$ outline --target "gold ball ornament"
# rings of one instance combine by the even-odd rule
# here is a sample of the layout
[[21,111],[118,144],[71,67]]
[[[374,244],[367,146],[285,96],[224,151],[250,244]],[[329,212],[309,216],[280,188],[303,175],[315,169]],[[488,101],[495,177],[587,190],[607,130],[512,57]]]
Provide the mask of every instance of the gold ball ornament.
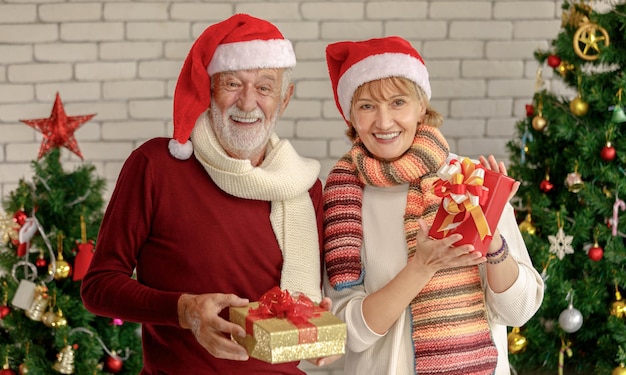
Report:
[[573,47],[576,54],[581,58],[588,61],[598,60],[600,53],[600,43],[604,44],[605,47],[608,47],[610,43],[610,39],[607,31],[596,24],[589,22],[584,22],[577,30],[573,38]]
[[19,374],[21,375],[25,375],[29,373],[29,370],[26,364],[22,363],[19,367]]
[[536,231],[536,227],[534,225],[532,221],[532,217],[530,213],[528,213],[525,219],[522,223],[519,224],[519,228],[521,232],[526,233],[530,235],[535,235]]
[[50,275],[53,275],[55,280],[59,280],[64,279],[70,276],[71,272],[71,267],[69,263],[63,259],[62,255],[59,255],[54,263],[54,269],[53,267],[53,263],[50,263],[48,271]]
[[626,316],[626,303],[622,298],[620,291],[616,291],[615,294],[616,299],[615,300],[611,305],[610,312],[610,314],[618,318],[622,318]]
[[583,100],[578,96],[571,102],[570,103],[570,111],[575,115],[580,117],[585,115],[586,114],[587,114],[589,108],[589,104]]
[[508,351],[512,354],[516,354],[524,351],[527,345],[527,341],[526,337],[520,334],[520,329],[517,327],[513,327],[511,332],[507,335],[508,347]]
[[42,323],[48,327],[53,327],[55,319],[56,319],[56,314],[51,307],[44,315],[43,313],[42,320],[41,318]]
[[626,375],[626,366],[622,363],[612,371],[611,375]]
[[532,123],[532,127],[537,131],[543,131],[544,129],[547,125],[547,120],[543,117],[541,115],[537,115],[533,118]]
[[52,325],[53,328],[58,328],[63,327],[67,325],[67,320],[64,315],[60,308],[58,309],[55,315]]

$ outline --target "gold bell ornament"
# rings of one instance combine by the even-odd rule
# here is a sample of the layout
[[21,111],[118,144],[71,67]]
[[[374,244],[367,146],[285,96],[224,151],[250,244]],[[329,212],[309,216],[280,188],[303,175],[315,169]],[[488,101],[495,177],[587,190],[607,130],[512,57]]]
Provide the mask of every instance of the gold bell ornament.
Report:
[[578,162],[576,162],[574,172],[569,173],[566,177],[564,183],[570,192],[577,193],[584,188],[584,183],[581,176],[578,172]]
[[47,291],[47,287],[42,285],[35,287],[35,296],[28,310],[25,311],[25,315],[32,320],[37,321],[41,321],[48,305],[50,301]]
[[59,280],[64,279],[70,276],[71,271],[71,267],[68,262],[64,260],[63,255],[63,240],[64,236],[60,232],[57,238],[58,242],[58,253],[57,258],[55,262],[51,262],[49,266],[49,274],[54,276],[54,280]]
[[624,318],[626,315],[626,303],[622,298],[621,294],[616,283],[615,292],[615,301],[612,302],[610,310],[610,314],[618,318]]
[[57,355],[57,361],[52,367],[53,369],[62,374],[74,374],[74,361],[75,355],[73,347],[69,345],[65,345]]
[[521,335],[519,327],[513,327],[511,332],[507,336],[508,346],[508,350],[510,354],[515,354],[523,352],[526,348],[527,344],[527,340],[525,336]]

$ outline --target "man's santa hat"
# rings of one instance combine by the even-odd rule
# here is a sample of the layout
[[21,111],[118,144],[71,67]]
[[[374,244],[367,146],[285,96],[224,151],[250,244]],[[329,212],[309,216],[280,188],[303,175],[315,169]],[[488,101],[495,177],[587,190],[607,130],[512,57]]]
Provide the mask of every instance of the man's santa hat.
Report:
[[416,83],[426,94],[430,100],[431,94],[428,72],[422,58],[409,42],[402,38],[395,36],[377,38],[361,41],[349,41],[334,43],[327,46],[326,51],[326,59],[336,104],[345,121],[349,124],[351,103],[353,95],[357,88],[363,84],[375,80],[392,77],[403,77]]
[[173,121],[174,127],[173,138],[169,143],[169,151],[175,157],[182,160],[188,159],[194,150],[189,138],[197,119],[210,105],[211,94],[210,89],[211,85],[210,78],[213,74],[228,71],[269,68],[291,68],[296,66],[296,59],[291,42],[283,37],[280,31],[270,22],[244,14],[237,14],[221,22],[210,26],[197,38],[187,56],[178,79],[174,95]]

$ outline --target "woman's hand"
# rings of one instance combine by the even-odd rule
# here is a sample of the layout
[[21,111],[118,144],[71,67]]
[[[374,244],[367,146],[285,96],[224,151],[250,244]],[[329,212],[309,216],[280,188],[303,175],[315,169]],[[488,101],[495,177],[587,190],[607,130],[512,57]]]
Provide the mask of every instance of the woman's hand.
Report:
[[[481,165],[486,169],[494,171],[502,174],[507,176],[507,172],[506,167],[502,161],[497,162],[495,158],[492,154],[487,158],[481,155],[479,158]],[[509,196],[509,200],[513,198],[517,192],[520,185],[520,181],[515,181],[511,192]]]
[[419,219],[418,222],[421,230],[416,234],[417,248],[410,262],[417,266],[416,270],[419,272],[429,271],[433,274],[442,269],[464,266],[470,266],[482,263],[486,260],[481,253],[474,251],[474,246],[470,244],[455,246],[453,245],[464,237],[457,232],[439,240],[433,239],[428,236],[429,227],[423,219]]

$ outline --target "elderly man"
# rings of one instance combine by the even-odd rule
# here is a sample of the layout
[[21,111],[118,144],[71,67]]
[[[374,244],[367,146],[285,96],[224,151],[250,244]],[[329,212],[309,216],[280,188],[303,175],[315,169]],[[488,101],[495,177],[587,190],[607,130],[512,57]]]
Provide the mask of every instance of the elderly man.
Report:
[[[181,71],[174,96],[174,139],[159,138],[150,140],[135,150],[124,164],[101,227],[94,258],[82,285],[82,296],[86,308],[96,314],[142,323],[144,366],[141,374],[302,374],[296,362],[273,365],[249,358],[244,348],[231,339],[231,335],[245,336],[245,330],[227,320],[228,306],[243,306],[277,285],[286,290],[303,293],[329,309],[331,301],[321,296],[320,244],[322,209],[318,162],[300,157],[287,140],[279,140],[274,130],[293,93],[290,75],[296,61],[292,46],[272,23],[242,14],[237,14],[226,20],[208,27],[192,46]],[[312,360],[319,366],[336,358]]]

